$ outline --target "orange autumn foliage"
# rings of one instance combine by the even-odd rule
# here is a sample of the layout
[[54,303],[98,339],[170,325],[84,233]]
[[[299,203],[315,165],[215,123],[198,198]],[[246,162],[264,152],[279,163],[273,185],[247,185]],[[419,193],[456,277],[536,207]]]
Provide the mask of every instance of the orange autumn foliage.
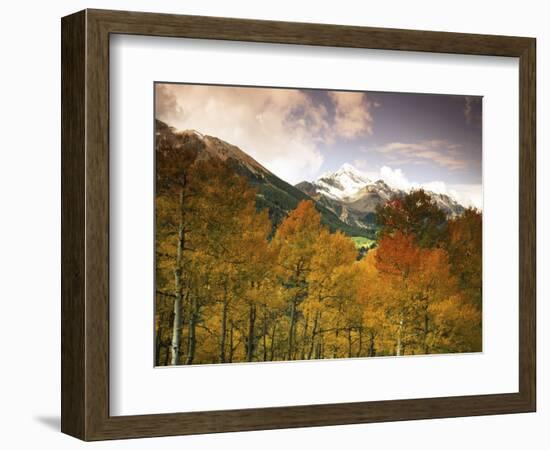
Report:
[[[271,361],[481,351],[481,214],[472,210],[439,226],[441,216],[421,194],[386,205],[384,213],[389,226],[382,229],[376,246],[361,259],[352,240],[341,232],[331,232],[324,224],[313,200],[301,201],[274,230],[267,211],[257,208],[257,191],[227,163],[214,160],[195,160],[192,156],[179,161],[169,150],[162,154],[157,182],[156,211],[156,292],[155,305],[156,365],[172,365],[174,333],[179,333],[177,364],[225,363],[247,361]],[[181,300],[179,327],[174,327],[177,294]],[[429,224],[422,218],[430,216]]]

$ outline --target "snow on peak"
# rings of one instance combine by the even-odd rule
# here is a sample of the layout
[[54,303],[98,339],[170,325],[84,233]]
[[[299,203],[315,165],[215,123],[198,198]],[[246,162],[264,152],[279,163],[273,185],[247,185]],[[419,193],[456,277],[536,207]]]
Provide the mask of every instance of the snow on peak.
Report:
[[318,189],[328,196],[340,200],[349,197],[355,194],[372,182],[365,174],[357,169],[349,163],[345,163],[336,172],[327,172],[321,175],[314,183]]
[[451,195],[441,191],[436,184],[424,185],[409,183],[409,186],[397,186],[389,180],[383,177],[374,181],[370,179],[366,174],[357,169],[349,163],[345,163],[337,170],[333,172],[326,172],[312,182],[317,192],[334,200],[348,202],[354,202],[366,195],[371,195],[375,194],[385,202],[395,195],[400,195],[415,189],[423,188],[431,197],[441,209],[451,215],[455,215],[460,214],[463,209],[462,205]]
[[355,176],[365,178],[366,180],[366,176],[359,170],[352,165],[348,163],[345,163],[334,173],[339,174],[351,174]]

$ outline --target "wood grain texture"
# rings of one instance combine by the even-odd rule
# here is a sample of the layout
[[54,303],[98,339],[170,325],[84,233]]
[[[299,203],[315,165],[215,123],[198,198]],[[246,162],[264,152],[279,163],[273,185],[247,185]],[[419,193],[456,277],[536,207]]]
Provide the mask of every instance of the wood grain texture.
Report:
[[61,285],[62,297],[61,311],[62,317],[61,342],[62,364],[61,370],[62,402],[61,428],[63,432],[82,438],[85,428],[84,420],[85,402],[85,316],[84,312],[85,252],[84,248],[85,222],[84,198],[85,194],[84,172],[85,160],[85,12],[80,12],[63,19],[61,56],[62,60],[62,121],[61,138],[62,148],[61,171],[61,185],[62,201],[61,205],[62,255],[61,260],[62,270]]
[[519,117],[520,121],[519,140],[519,243],[519,349],[519,376],[520,392],[531,406],[533,411],[536,409],[536,42],[533,38],[526,47],[520,58],[520,94]]
[[442,32],[318,24],[223,18],[120,11],[88,10],[88,16],[98,20],[113,33],[243,41],[269,43],[291,44],[410,51],[468,54],[472,55],[521,56],[530,38]]
[[[535,39],[528,38],[263,21],[114,11],[88,10],[63,18],[62,24],[62,344],[62,431],[85,440],[111,439],[299,427],[523,412],[534,411],[536,403],[535,276],[535,171],[536,167],[535,148]],[[506,394],[284,407],[238,410],[113,417],[109,414],[109,38],[111,33],[343,47],[519,57],[520,61],[520,206],[520,314],[519,392]]]

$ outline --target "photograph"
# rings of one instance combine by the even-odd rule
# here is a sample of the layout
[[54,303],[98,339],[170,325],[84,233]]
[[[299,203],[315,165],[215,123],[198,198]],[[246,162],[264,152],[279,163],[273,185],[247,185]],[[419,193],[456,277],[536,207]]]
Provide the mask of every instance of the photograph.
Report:
[[310,360],[482,352],[482,98],[477,96],[210,85],[155,82],[155,366]]
[[550,204],[550,150],[550,127],[540,126],[550,120],[550,32],[546,3],[527,0],[508,8],[498,1],[461,3],[444,9],[436,0],[377,2],[251,2],[246,0],[33,2],[24,0],[2,4],[2,153],[2,318],[1,449],[106,450],[336,450],[351,443],[371,449],[444,450],[489,449],[549,449],[550,390],[543,387],[550,374],[549,316],[550,266],[550,208],[536,207]]

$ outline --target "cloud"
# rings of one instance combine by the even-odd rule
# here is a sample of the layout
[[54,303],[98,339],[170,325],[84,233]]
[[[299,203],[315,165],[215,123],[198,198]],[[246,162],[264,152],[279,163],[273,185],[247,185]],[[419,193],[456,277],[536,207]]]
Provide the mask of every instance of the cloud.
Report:
[[407,163],[416,164],[432,162],[452,170],[465,169],[468,164],[466,160],[461,157],[459,150],[462,147],[458,144],[454,144],[446,140],[426,140],[421,142],[413,143],[395,142],[389,143],[376,150],[385,154],[397,163],[403,164]]
[[471,184],[458,184],[454,185],[449,185],[449,194],[453,197],[460,203],[465,206],[469,206],[474,207],[481,210],[483,209],[483,191],[481,185]]
[[174,84],[156,84],[156,117],[177,129],[194,129],[204,134],[212,135],[238,146],[280,177],[293,184],[313,176],[321,166],[324,159],[319,147],[324,143],[331,143],[338,139],[352,139],[359,136],[372,133],[372,120],[365,94],[359,93],[331,92],[327,102],[316,101],[305,91],[294,89],[253,88]]
[[405,176],[401,169],[393,169],[387,166],[383,166],[380,170],[380,178],[383,180],[389,185],[394,188],[408,191],[408,190],[419,187],[419,185],[415,183],[411,183]]
[[374,179],[381,179],[387,183],[391,187],[407,191],[421,188],[425,190],[440,194],[448,195],[464,206],[471,206],[482,210],[482,187],[478,184],[462,184],[448,185],[442,181],[434,181],[426,183],[421,183],[411,182],[405,175],[401,169],[393,169],[388,166],[382,166],[377,176],[370,176]]
[[366,99],[366,94],[355,92],[335,92],[329,92],[329,98],[333,101],[335,109],[334,126],[334,131],[336,134],[349,139],[364,135],[368,135],[372,134],[372,116],[370,112],[370,104]]

